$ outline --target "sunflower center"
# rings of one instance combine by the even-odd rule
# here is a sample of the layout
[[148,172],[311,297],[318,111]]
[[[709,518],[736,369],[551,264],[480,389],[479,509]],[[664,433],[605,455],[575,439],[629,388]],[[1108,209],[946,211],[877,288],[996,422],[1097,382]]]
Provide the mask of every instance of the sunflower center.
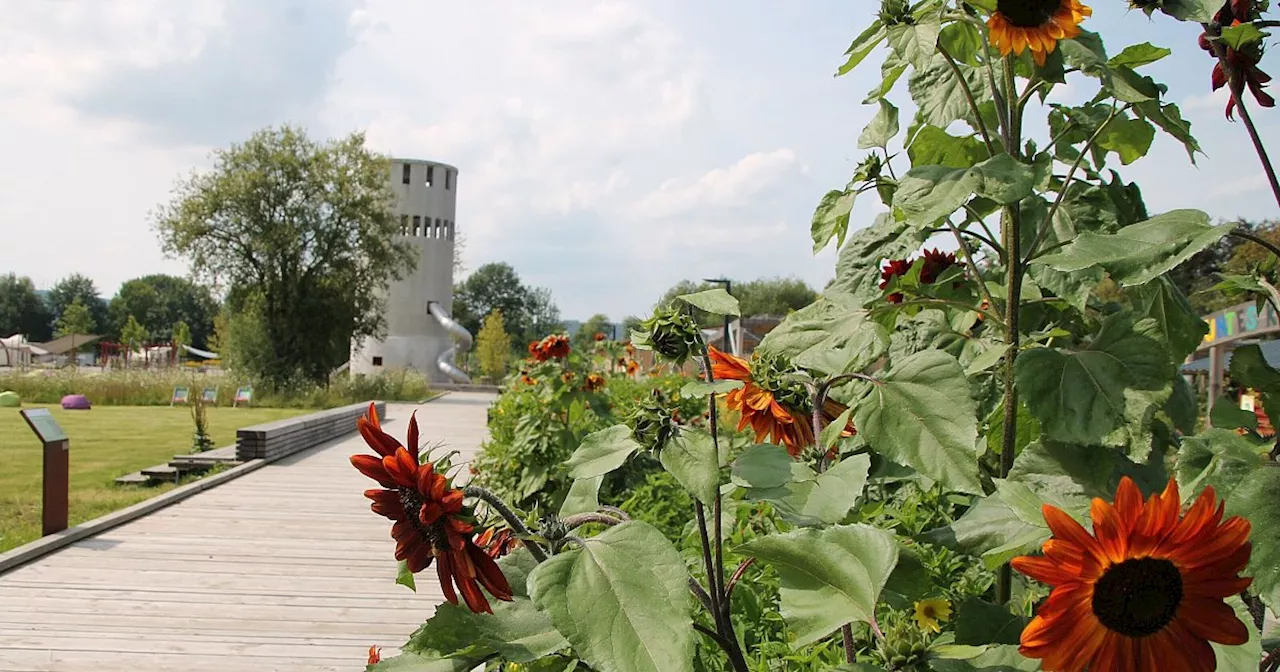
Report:
[[1173,619],[1184,594],[1182,576],[1176,566],[1168,560],[1152,558],[1139,558],[1112,565],[1095,584],[1092,602],[1092,610],[1102,624],[1110,630],[1129,637],[1145,637],[1160,631]]
[[420,512],[424,502],[420,494],[415,490],[408,488],[400,487],[398,490],[402,506],[405,512],[405,518],[422,537],[429,541],[433,548],[444,551],[447,547],[447,538],[440,524],[428,525],[423,523],[420,516]]
[[1064,0],[997,0],[997,11],[1005,17],[1014,26],[1025,28],[1036,27],[1046,24],[1060,9]]

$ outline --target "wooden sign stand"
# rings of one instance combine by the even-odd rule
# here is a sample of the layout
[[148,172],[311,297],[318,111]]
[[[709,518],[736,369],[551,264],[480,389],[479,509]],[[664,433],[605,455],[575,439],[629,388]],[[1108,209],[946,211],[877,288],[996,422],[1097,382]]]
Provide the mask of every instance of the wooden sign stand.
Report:
[[21,410],[21,415],[43,444],[42,513],[42,535],[47,536],[67,529],[69,514],[69,438],[46,408]]

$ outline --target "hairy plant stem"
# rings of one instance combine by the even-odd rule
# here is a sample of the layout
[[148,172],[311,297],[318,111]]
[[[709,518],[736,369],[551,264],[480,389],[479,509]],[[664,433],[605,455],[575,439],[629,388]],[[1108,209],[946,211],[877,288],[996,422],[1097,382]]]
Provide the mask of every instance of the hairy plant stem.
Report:
[[607,514],[589,513],[580,513],[565,517],[560,521],[569,529],[575,529],[585,524],[593,523],[602,524],[610,527],[619,524],[623,521]]
[[988,303],[990,307],[994,308],[997,304],[983,280],[975,261],[973,257],[973,253],[962,236],[962,231],[953,223],[947,217],[944,221],[953,234],[959,246],[963,253],[966,265],[974,280],[979,286],[981,293]]
[[[704,512],[701,502],[696,502],[704,559],[708,572],[708,581],[720,643],[736,672],[747,672],[747,665],[732,625],[729,596],[726,590],[722,549],[723,523],[722,496],[717,486],[713,506],[713,547],[708,544]],[[716,459],[719,460],[717,394],[713,392],[708,397],[708,424]],[[701,364],[705,382],[709,384],[715,381],[707,345],[702,343]]]
[[975,118],[975,123],[982,137],[989,156],[994,156],[997,152],[996,147],[986,126],[973,93],[954,59],[940,41],[936,46],[938,53],[943,56],[955,76],[965,98],[968,103]]
[[[812,427],[820,454],[818,460],[818,473],[825,471],[827,460],[826,452],[821,441],[821,436],[825,427],[823,409],[828,394],[832,386],[841,382],[857,378],[870,378],[861,374],[854,373],[835,376],[825,381],[815,389],[814,393],[812,419]],[[841,628],[843,649],[846,663],[852,664],[856,663],[856,651],[854,647],[851,623],[845,623]]]
[[463,495],[480,499],[493,508],[522,539],[522,543],[529,550],[531,555],[540,563],[546,560],[547,556],[541,546],[528,538],[531,534],[530,530],[525,526],[523,522],[506,503],[493,492],[480,486],[468,485],[463,488]]
[[[1003,381],[1005,402],[999,469],[999,477],[1006,478],[1013,463],[1017,437],[1018,407],[1015,372],[1016,359],[1020,345],[1020,307],[1023,269],[1021,255],[1021,225],[1019,203],[1005,207],[1001,229],[1003,244],[1006,250],[1006,277],[1005,338],[1007,346]],[[1006,111],[1008,122],[1003,130],[1003,139],[1006,151],[1014,158],[1018,158],[1021,130],[1021,106],[1010,104]],[[1007,563],[999,569],[996,588],[996,600],[1001,604],[1007,602],[1011,596],[1012,576],[1011,567]],[[1006,57],[1004,63],[1005,101],[1015,101],[1016,83],[1012,58]]]

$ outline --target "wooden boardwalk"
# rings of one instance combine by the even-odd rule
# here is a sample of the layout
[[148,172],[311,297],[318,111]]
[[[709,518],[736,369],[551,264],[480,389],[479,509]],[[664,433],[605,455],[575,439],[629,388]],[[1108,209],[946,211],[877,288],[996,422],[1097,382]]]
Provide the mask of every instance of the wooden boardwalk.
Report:
[[[372,513],[362,491],[376,485],[349,466],[348,455],[367,450],[358,434],[290,457],[0,575],[0,671],[271,671],[362,670],[371,644],[391,655],[444,598],[429,579],[420,582],[418,595],[394,583],[396,571],[389,521]],[[462,454],[455,460],[469,461],[486,435],[486,412],[493,394],[452,393],[424,405],[388,404],[388,431],[402,438],[411,412],[416,409],[424,443],[442,440]]]

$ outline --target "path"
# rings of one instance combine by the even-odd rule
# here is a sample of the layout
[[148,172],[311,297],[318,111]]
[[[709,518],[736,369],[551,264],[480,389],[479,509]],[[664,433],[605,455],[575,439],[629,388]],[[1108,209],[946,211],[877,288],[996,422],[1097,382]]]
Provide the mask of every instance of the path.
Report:
[[[362,670],[370,644],[384,647],[383,655],[391,655],[443,599],[431,580],[421,580],[418,595],[394,583],[396,571],[388,521],[372,513],[361,492],[376,485],[349,465],[348,456],[366,450],[358,433],[291,457],[0,575],[0,671],[124,672],[170,670],[188,672]],[[425,405],[388,404],[388,432],[403,438],[410,413],[416,409],[425,446],[441,439],[462,453],[456,460],[471,460],[486,434],[486,412],[494,395],[454,392]]]

